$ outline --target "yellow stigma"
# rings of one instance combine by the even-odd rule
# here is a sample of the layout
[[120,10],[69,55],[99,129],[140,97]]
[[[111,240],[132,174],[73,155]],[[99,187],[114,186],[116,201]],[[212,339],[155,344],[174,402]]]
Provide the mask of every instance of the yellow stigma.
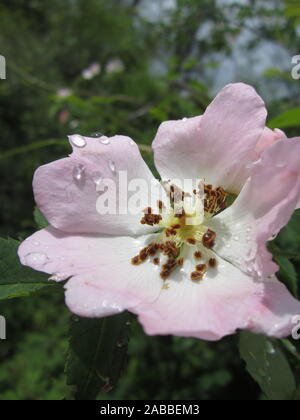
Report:
[[206,222],[206,218],[200,215],[195,212],[192,214],[185,213],[185,211],[177,212],[173,209],[169,209],[171,210],[166,214],[162,215],[162,219],[158,225],[163,229],[163,235],[165,240],[171,240],[175,242],[177,247],[179,248],[185,244],[194,245],[198,242],[200,242],[207,231],[208,227],[205,222]]

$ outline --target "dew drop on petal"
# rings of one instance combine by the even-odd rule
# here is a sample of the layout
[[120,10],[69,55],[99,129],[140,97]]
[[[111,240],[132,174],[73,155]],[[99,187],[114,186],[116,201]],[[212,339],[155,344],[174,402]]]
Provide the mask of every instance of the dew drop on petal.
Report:
[[40,253],[30,253],[25,256],[26,263],[31,266],[39,267],[43,267],[47,262],[48,261],[48,257],[44,254]]
[[58,273],[60,274],[56,273],[58,274],[54,274],[48,279],[51,281],[59,282],[65,280],[68,276],[67,274],[63,273]]
[[85,172],[85,168],[84,165],[81,164],[76,166],[73,169],[73,177],[74,181],[75,181],[79,182],[83,180]]
[[114,161],[110,160],[109,160],[108,164],[110,169],[112,173],[115,173],[116,171],[116,166]]
[[102,172],[95,172],[92,177],[93,182],[95,183],[96,187],[100,187],[99,186],[101,183],[103,179],[103,177],[101,173]]
[[241,240],[240,239],[239,236],[234,236],[234,240],[237,241]]
[[105,145],[109,145],[110,143],[110,141],[108,137],[103,136],[103,138],[102,136],[99,140],[101,144]]
[[181,120],[184,122],[186,122],[188,119],[186,117]]
[[71,143],[76,147],[81,148],[85,147],[87,143],[84,137],[80,135],[71,135],[73,136],[68,136]]
[[268,242],[271,241],[275,240],[277,238],[278,234],[275,234],[271,236],[268,240]]

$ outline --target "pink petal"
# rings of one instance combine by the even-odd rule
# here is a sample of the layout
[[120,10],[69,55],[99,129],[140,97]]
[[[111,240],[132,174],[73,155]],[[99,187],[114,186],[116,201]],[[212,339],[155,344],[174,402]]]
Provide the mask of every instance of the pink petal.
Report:
[[148,235],[137,239],[128,237],[117,237],[89,235],[70,235],[49,227],[36,233],[22,243],[19,249],[19,256],[22,263],[35,269],[53,275],[58,281],[72,277],[66,285],[66,301],[71,311],[81,316],[92,317],[97,317],[119,312],[141,303],[153,301],[157,298],[162,282],[158,274],[157,267],[147,262],[138,266],[133,266],[130,260],[156,236]]
[[243,271],[265,277],[274,274],[278,269],[277,265],[272,261],[272,255],[267,251],[266,242],[279,232],[288,222],[293,213],[300,196],[300,167],[299,163],[300,149],[300,137],[295,139],[278,141],[264,152],[261,160],[252,168],[251,175],[238,198],[232,206],[213,219],[211,226],[217,234],[217,238],[215,250],[221,257],[241,268]]
[[257,160],[255,149],[265,127],[266,111],[264,103],[252,87],[239,83],[226,86],[207,109],[203,117],[198,117],[185,120],[164,122],[160,127],[153,143],[156,165],[163,179],[189,178],[194,179],[204,178],[206,182],[215,186],[219,185],[231,192],[239,192],[248,176],[249,168],[253,162]]
[[175,274],[169,282],[169,289],[161,291],[159,298],[150,304],[143,304],[133,308],[134,312],[138,314],[139,319],[148,335],[164,335],[169,334],[192,337],[214,341],[234,333],[239,329],[248,329],[252,331],[278,337],[287,336],[291,334],[293,326],[293,317],[300,313],[300,303],[294,299],[283,285],[279,283],[277,279],[273,278],[264,283],[255,280],[251,277],[244,274],[232,265],[217,257],[218,267],[215,272],[208,272],[203,280],[198,283],[192,282],[188,277]]
[[279,140],[287,139],[287,138],[284,132],[278,129],[272,130],[266,127],[263,132],[263,133],[258,142],[256,146],[255,150],[258,156],[261,156],[264,151],[266,150],[273,144]]
[[[139,234],[147,233],[154,230],[149,226],[140,224],[142,210],[151,205],[155,206],[158,199],[165,197],[162,189],[151,173],[141,156],[138,147],[131,139],[121,136],[117,136],[110,138],[103,137],[99,139],[91,138],[84,138],[76,135],[70,137],[71,144],[79,141],[82,146],[86,143],[85,147],[73,147],[73,152],[70,157],[39,167],[34,176],[33,185],[36,203],[51,225],[66,232],[75,233]],[[128,182],[136,179],[144,181],[145,185],[140,191],[141,195],[138,212],[132,212],[128,214],[128,201],[126,197],[127,183],[121,191],[119,180],[119,174],[126,171]],[[108,179],[116,187],[111,190],[110,214],[99,214],[96,207],[99,202],[101,186],[103,186],[103,179]],[[133,185],[133,191],[128,193],[128,198],[132,197],[139,190]],[[150,196],[149,191],[152,184],[154,193]],[[119,211],[120,202],[123,210]]]

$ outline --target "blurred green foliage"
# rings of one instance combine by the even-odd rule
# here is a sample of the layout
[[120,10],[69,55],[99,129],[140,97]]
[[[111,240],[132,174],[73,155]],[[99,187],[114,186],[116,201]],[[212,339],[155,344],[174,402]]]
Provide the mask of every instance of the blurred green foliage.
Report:
[[[158,126],[164,120],[200,115],[211,99],[213,84],[210,72],[220,67],[219,57],[230,57],[236,40],[245,28],[254,34],[243,51],[245,57],[256,49],[261,39],[283,47],[292,56],[300,53],[299,22],[299,5],[292,1],[272,1],[220,2],[216,0],[176,0],[176,7],[163,11],[154,19],[145,5],[149,0],[53,0],[46,2],[39,0],[9,0],[0,3],[0,54],[5,56],[7,64],[7,79],[0,82],[0,113],[1,135],[0,160],[0,200],[1,206],[0,237],[24,238],[36,229],[31,183],[33,172],[39,165],[65,156],[70,150],[65,135],[77,132],[83,134],[102,132],[109,136],[120,133],[130,136],[143,146],[150,145]],[[257,399],[262,397],[259,388],[246,372],[238,353],[236,337],[230,337],[219,343],[207,343],[197,340],[172,337],[146,337],[134,320],[127,370],[116,389],[100,398],[148,399]],[[8,320],[8,340],[0,343],[0,399],[61,399],[70,392],[65,382],[64,367],[67,345],[69,315],[60,292],[1,303],[1,312]],[[250,82],[260,90],[264,85],[284,89],[282,97],[275,96],[268,103],[272,126],[284,128],[291,137],[300,133],[298,82],[291,78],[290,71],[272,67],[263,72],[259,78],[237,74],[235,81]],[[291,223],[270,247],[281,267],[280,277],[294,293],[298,292],[300,233],[300,215],[296,213]],[[284,348],[299,379],[299,344],[286,342]],[[83,71],[94,63],[99,63],[102,71],[89,79],[83,77]],[[152,156],[144,146],[142,155],[155,173]],[[210,30],[199,36],[199,30],[208,26]]]

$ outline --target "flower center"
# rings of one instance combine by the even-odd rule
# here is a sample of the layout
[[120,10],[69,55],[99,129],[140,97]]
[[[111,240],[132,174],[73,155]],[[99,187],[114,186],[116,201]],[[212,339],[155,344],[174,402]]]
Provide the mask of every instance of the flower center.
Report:
[[158,202],[159,214],[154,214],[150,207],[144,210],[144,215],[140,223],[147,224],[151,226],[157,225],[159,230],[158,241],[147,246],[141,250],[139,254],[132,259],[132,264],[138,265],[150,258],[155,265],[159,265],[161,269],[160,275],[165,281],[173,271],[184,264],[185,255],[192,251],[195,264],[195,270],[191,272],[190,277],[192,281],[198,281],[202,279],[208,269],[216,267],[216,260],[212,251],[215,244],[216,237],[216,233],[209,228],[211,218],[226,207],[226,199],[228,195],[221,186],[213,190],[212,185],[204,185],[204,194],[199,191],[193,190],[196,200],[196,205],[192,211],[187,211],[184,205],[184,197],[188,195],[181,191],[176,187],[171,184],[170,191],[170,198],[171,206],[167,209],[161,201]]

